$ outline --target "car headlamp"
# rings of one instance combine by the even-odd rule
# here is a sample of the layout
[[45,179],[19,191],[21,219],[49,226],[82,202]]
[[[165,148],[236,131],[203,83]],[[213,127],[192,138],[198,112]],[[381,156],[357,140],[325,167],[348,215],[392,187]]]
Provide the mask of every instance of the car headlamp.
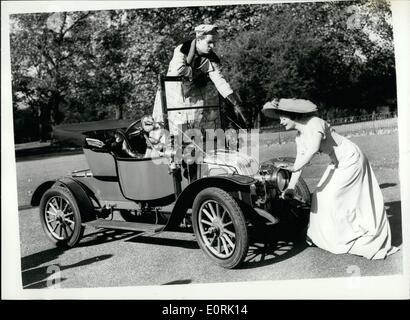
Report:
[[289,171],[283,169],[277,168],[272,175],[272,178],[275,184],[277,189],[281,192],[283,192],[287,187],[289,182],[290,176]]
[[259,172],[259,174],[254,178],[261,182],[265,184],[267,188],[273,189],[277,189],[279,192],[283,192],[287,188],[289,181],[290,177],[290,173],[287,170],[279,168],[272,168],[274,169],[268,171],[263,170]]

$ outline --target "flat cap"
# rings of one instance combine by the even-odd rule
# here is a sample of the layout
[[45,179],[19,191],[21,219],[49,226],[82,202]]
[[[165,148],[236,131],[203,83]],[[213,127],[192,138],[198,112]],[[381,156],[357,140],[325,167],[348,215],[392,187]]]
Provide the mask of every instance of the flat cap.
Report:
[[299,99],[279,99],[281,100],[274,99],[273,101],[265,103],[262,109],[262,111],[266,117],[275,117],[275,111],[279,111],[279,110],[287,112],[298,113],[298,114],[314,112],[318,110],[316,105],[309,100]]
[[195,31],[197,37],[202,35],[213,34],[217,34],[218,29],[217,25],[213,24],[202,24],[194,28],[194,32]]

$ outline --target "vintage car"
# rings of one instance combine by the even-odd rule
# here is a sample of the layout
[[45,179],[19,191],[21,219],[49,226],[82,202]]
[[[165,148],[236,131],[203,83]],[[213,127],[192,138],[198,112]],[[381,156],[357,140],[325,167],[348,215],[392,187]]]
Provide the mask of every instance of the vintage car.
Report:
[[[250,227],[279,224],[290,221],[302,231],[307,225],[311,193],[302,178],[295,188],[296,194],[294,199],[283,199],[282,195],[292,174],[281,167],[288,159],[273,159],[259,164],[255,158],[241,152],[224,142],[224,148],[210,148],[204,150],[195,143],[191,136],[178,145],[176,137],[170,134],[167,139],[169,148],[164,148],[155,156],[146,156],[146,150],[151,147],[142,123],[139,119],[126,129],[86,131],[83,150],[90,169],[74,171],[70,176],[42,183],[34,192],[31,204],[39,207],[40,217],[45,234],[57,246],[73,247],[81,240],[85,227],[104,228],[137,231],[149,234],[181,230],[181,226],[188,226],[188,230],[192,230],[200,247],[209,258],[224,268],[235,268],[243,262],[248,252]],[[176,111],[166,107],[166,81],[183,81],[178,77],[162,77],[160,82],[164,119],[162,129],[169,129],[168,114]],[[212,126],[224,129],[221,106],[191,107],[205,111],[213,111]],[[199,125],[200,133],[205,129]],[[182,155],[178,160],[177,154]]]

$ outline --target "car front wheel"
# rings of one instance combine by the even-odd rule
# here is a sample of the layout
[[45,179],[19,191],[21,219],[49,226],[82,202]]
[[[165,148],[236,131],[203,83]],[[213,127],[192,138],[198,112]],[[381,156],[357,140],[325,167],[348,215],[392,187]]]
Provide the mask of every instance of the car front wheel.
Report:
[[218,188],[213,187],[205,189],[198,194],[194,201],[192,213],[192,222],[195,235],[199,245],[209,258],[224,268],[235,268],[245,259],[248,249],[248,233],[245,219],[241,209],[235,200],[230,194],[223,190]]

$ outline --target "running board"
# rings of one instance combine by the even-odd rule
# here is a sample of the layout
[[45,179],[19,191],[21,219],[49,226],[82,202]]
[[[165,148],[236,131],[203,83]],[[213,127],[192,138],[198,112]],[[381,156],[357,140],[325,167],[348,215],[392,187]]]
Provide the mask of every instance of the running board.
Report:
[[132,231],[148,232],[152,232],[156,233],[162,231],[166,225],[160,225],[145,223],[129,222],[117,220],[110,220],[98,219],[96,220],[85,223],[85,225],[95,228],[99,228],[114,229]]

